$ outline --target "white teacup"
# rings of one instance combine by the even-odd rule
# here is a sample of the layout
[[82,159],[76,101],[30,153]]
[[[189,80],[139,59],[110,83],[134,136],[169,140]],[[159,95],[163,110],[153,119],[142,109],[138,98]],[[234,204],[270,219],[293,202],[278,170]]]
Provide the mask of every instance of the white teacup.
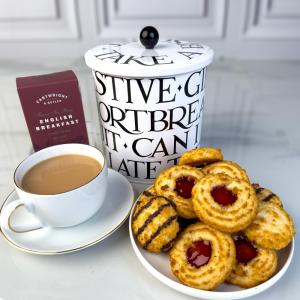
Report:
[[[3,208],[2,215],[8,228],[15,232],[22,233],[46,227],[67,227],[76,225],[85,221],[94,215],[100,208],[106,196],[107,184],[107,163],[101,151],[91,146],[80,144],[63,144],[46,148],[31,155],[20,163],[16,169],[14,175],[15,188],[18,195],[19,199],[12,202]],[[72,190],[58,194],[46,195],[35,194],[23,190],[21,186],[22,179],[28,170],[37,164],[47,159],[57,156],[68,154],[75,154],[88,156],[94,159],[100,163],[102,168],[97,176],[85,184]],[[36,218],[38,222],[33,225],[16,225],[12,224],[12,216],[14,211],[20,206],[24,206],[28,212],[32,213]]]

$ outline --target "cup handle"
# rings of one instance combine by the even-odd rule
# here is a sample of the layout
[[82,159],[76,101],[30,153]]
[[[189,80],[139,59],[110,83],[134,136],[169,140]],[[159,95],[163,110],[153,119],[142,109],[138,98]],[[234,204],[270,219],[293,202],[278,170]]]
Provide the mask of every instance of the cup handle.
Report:
[[3,209],[3,214],[5,219],[4,222],[6,223],[5,226],[15,233],[24,233],[33,231],[38,230],[44,228],[44,226],[37,218],[37,223],[33,225],[13,226],[11,218],[14,212],[19,208],[23,206],[28,211],[23,200],[19,199],[10,203],[6,206]]

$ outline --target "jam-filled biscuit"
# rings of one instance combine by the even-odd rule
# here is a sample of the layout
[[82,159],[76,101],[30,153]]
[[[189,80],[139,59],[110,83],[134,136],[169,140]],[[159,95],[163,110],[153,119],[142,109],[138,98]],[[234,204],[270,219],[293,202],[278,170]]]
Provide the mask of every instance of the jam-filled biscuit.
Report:
[[274,273],[276,269],[277,265],[277,256],[276,251],[262,248],[257,246],[249,241],[244,235],[234,237],[235,247],[236,245],[236,263],[232,271],[229,275],[226,280],[229,283],[245,288],[249,288],[257,285],[269,279]]
[[191,219],[196,217],[194,212],[192,203],[191,198],[191,191],[196,182],[204,176],[202,172],[196,168],[188,166],[182,165],[184,166],[174,166],[163,171],[156,179],[154,185],[155,189],[158,194],[167,198],[171,200],[175,203],[177,211],[180,216],[184,218]]
[[137,202],[134,211],[132,218],[132,229],[136,238],[142,247],[148,251],[155,252],[167,251],[173,244],[179,230],[179,225],[177,221],[177,214],[174,203],[164,197],[158,196],[153,196],[150,191],[145,191],[141,196]]
[[202,167],[211,163],[223,160],[223,154],[221,150],[222,149],[212,148],[206,148],[202,147],[204,148],[197,148],[186,152],[180,157],[179,161],[179,165],[188,165],[196,167]]
[[221,161],[219,162],[213,163],[204,167],[202,170],[205,174],[218,174],[223,173],[231,177],[250,182],[249,178],[245,170],[235,163],[230,161]]
[[253,241],[259,246],[264,248],[277,250],[286,247],[291,241],[295,233],[295,230],[292,219],[289,215],[283,208],[276,204],[271,202],[259,201],[259,211],[256,217],[250,226],[245,229],[245,234],[249,240]]
[[212,290],[224,281],[231,271],[235,263],[235,248],[233,240],[229,234],[223,233],[204,224],[200,223],[196,223],[187,227],[176,241],[169,253],[171,269],[174,275],[183,283],[188,286],[205,290]]
[[198,182],[194,187],[192,193],[192,200],[195,213],[200,220],[209,225],[215,228],[225,232],[231,233],[239,231],[249,226],[255,217],[258,211],[258,201],[253,187],[246,181],[236,179],[224,174],[209,174],[202,178]]
[[256,192],[257,197],[259,201],[273,203],[281,207],[283,207],[283,205],[281,199],[275,194],[270,190],[262,187],[258,184],[252,184]]

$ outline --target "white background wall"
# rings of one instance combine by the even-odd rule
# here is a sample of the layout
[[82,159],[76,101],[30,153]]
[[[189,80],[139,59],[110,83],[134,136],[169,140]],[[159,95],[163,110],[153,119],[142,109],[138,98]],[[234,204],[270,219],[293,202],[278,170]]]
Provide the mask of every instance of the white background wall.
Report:
[[201,41],[213,47],[218,57],[249,59],[300,59],[300,0],[294,0],[125,0],[0,0],[0,60],[11,61],[35,62],[44,61],[48,63],[54,60],[76,59],[81,58],[85,51],[91,47],[100,43],[113,40],[131,40],[138,37],[140,29],[146,25],[155,25],[159,30],[162,38],[176,38]]

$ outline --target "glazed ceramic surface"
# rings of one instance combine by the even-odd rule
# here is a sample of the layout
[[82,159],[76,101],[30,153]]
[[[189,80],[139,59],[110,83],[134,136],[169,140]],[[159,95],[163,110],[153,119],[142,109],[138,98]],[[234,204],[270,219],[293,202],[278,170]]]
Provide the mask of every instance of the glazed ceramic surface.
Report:
[[[4,208],[17,198],[16,192],[12,192],[6,200],[1,209],[0,216],[1,230],[5,239],[13,246],[20,250],[34,254],[48,255],[63,254],[70,252],[78,251],[93,245],[107,237],[120,227],[125,221],[128,215],[133,202],[134,196],[132,188],[129,182],[120,174],[113,170],[108,169],[108,182],[109,184],[107,196],[104,201],[102,208],[91,218],[84,222],[75,226],[63,228],[44,228],[30,232],[22,233],[16,233],[6,227],[2,212]],[[20,223],[24,224],[33,222],[27,214],[23,212],[18,212],[14,218],[14,223]]]
[[[17,167],[14,174],[15,189],[18,197],[8,205],[3,208],[2,213],[2,221],[6,220],[6,227],[14,227],[9,221],[11,217],[18,207],[24,206],[28,212],[34,215],[40,224],[35,228],[48,226],[55,227],[64,227],[77,225],[85,221],[94,215],[100,208],[106,196],[107,186],[107,164],[102,153],[97,149],[88,145],[80,144],[64,144],[50,147],[41,150],[34,153],[22,161]],[[69,191],[52,195],[41,195],[28,192],[21,188],[21,183],[23,178],[27,171],[37,164],[50,158],[67,154],[86,155],[99,162],[102,168],[97,176],[85,184],[79,187]],[[23,226],[19,224],[19,231],[33,230],[34,226]]]

